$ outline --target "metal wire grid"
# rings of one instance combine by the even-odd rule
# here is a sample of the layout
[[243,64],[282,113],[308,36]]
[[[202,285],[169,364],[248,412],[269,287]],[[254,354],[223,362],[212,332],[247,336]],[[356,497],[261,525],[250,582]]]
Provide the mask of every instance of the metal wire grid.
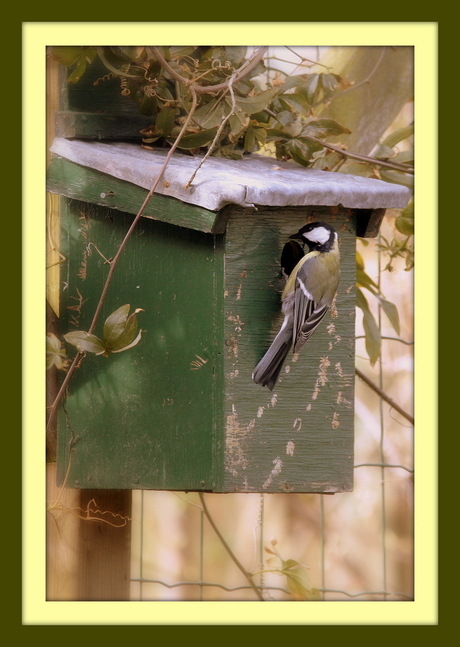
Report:
[[[163,597],[153,598],[145,593],[145,585],[154,584],[160,585],[166,589],[173,589],[187,587],[198,588],[198,595],[189,595],[185,598],[174,599],[204,599],[203,592],[204,588],[215,588],[231,593],[238,591],[251,591],[251,586],[247,584],[242,584],[238,586],[227,586],[220,582],[208,581],[204,578],[205,556],[205,548],[206,544],[204,531],[205,521],[203,510],[198,512],[200,519],[199,532],[198,579],[174,582],[168,582],[162,579],[155,579],[144,576],[145,533],[144,520],[144,510],[145,498],[156,494],[151,492],[139,491],[140,499],[139,548],[138,577],[132,577],[130,582],[139,584],[137,592],[133,592],[132,599],[142,600],[163,599]],[[327,586],[326,577],[326,569],[327,541],[325,528],[326,524],[326,515],[324,501],[326,495],[317,495],[320,500],[319,523],[321,530],[321,585],[318,589],[324,600],[335,599],[340,595],[346,598],[375,599],[390,599],[413,600],[412,595],[404,592],[389,591],[387,587],[387,558],[386,535],[385,494],[385,479],[381,481],[381,499],[382,505],[381,516],[382,520],[381,533],[381,556],[382,588],[378,590],[371,590],[352,592]],[[258,542],[259,568],[263,570],[265,540],[264,542],[265,497],[273,495],[261,494],[252,496],[260,496],[259,503],[260,507],[258,524],[259,532]],[[265,582],[264,573],[260,573],[258,584],[265,600],[273,600],[276,593],[284,594],[282,599],[290,598],[291,593],[286,587],[269,585]],[[404,470],[412,473],[414,471],[404,465],[382,464],[367,464],[356,465],[355,468],[366,467],[375,467],[383,471],[387,468],[395,468]],[[215,596],[206,599],[226,599],[221,597]]]
[[[149,534],[146,522],[148,515],[145,504],[158,498],[158,493],[141,491],[134,494],[137,498],[138,518],[137,529],[134,518],[134,538],[137,533],[138,555],[132,570],[137,574],[131,578],[133,600],[165,599],[164,595],[156,593],[152,596],[151,589],[152,585],[157,585],[164,591],[180,590],[186,593],[181,596],[166,599],[222,600],[235,598],[236,594],[241,593],[243,599],[255,599],[250,583],[229,585],[221,581],[207,581],[204,575],[208,553],[206,537],[206,521],[203,509],[199,502],[192,499],[197,496],[175,493],[162,493],[161,496],[178,497],[197,508],[199,523],[194,525],[193,532],[197,533],[198,553],[195,557],[195,571],[199,577],[180,581],[167,582],[165,578],[153,578],[149,576],[150,568],[146,568],[146,556],[148,552]],[[378,470],[380,476],[378,488],[380,511],[380,577],[381,587],[376,590],[359,590],[355,592],[330,586],[327,575],[328,543],[328,519],[326,495],[313,495],[319,502],[319,509],[315,513],[319,530],[320,554],[319,578],[322,585],[316,586],[322,600],[345,599],[378,600],[413,600],[412,592],[394,591],[388,589],[388,541],[387,506],[388,470],[401,475],[414,473],[412,468],[398,462],[387,462],[385,455],[385,439],[384,400],[379,397],[378,414],[380,429],[378,446],[379,460],[358,462],[355,466],[355,471],[364,469]],[[268,544],[265,529],[267,524],[266,497],[284,497],[293,495],[261,495],[229,495],[236,496],[257,498],[257,511],[254,517],[255,522],[253,544],[257,549],[257,562],[253,571],[257,572],[257,585],[262,593],[263,599],[269,600],[280,599],[293,599],[289,590],[284,585],[277,586],[268,581],[264,568],[265,548]],[[379,359],[379,384],[382,388],[384,358]],[[210,495],[220,497],[221,505],[225,507],[227,495]],[[378,281],[380,286],[381,275],[380,257],[378,254]],[[378,321],[380,331],[382,328],[381,311],[379,306]],[[402,339],[386,337],[406,344]],[[222,597],[229,593],[232,597]],[[212,596],[207,594],[212,590]],[[251,597],[247,596],[249,590]]]

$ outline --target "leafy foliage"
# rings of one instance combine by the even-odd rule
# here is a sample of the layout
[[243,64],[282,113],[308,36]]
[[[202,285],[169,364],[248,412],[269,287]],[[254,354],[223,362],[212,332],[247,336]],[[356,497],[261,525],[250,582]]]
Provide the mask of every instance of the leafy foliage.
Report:
[[381,348],[381,336],[379,327],[372,313],[367,300],[362,289],[366,289],[372,296],[376,298],[398,336],[400,333],[400,324],[398,310],[394,304],[384,298],[378,286],[365,271],[363,260],[361,254],[357,251],[357,275],[356,280],[357,284],[356,293],[357,306],[363,311],[363,326],[365,334],[365,344],[371,363],[374,364],[380,356]]
[[321,600],[321,595],[317,588],[310,588],[305,567],[297,561],[292,559],[284,560],[279,552],[276,548],[277,540],[271,540],[271,548],[265,546],[265,550],[268,554],[274,556],[267,559],[267,564],[271,567],[269,572],[274,572],[285,577],[289,591],[295,600]]
[[[230,88],[217,92],[199,94],[197,107],[190,125],[178,146],[183,152],[209,148],[223,120],[229,118],[213,146],[213,155],[239,160],[245,153],[256,151],[268,145],[273,146],[280,158],[291,159],[305,166],[312,165],[314,153],[323,149],[308,137],[329,137],[350,132],[343,125],[331,119],[316,119],[312,106],[319,99],[328,98],[338,89],[350,85],[336,74],[315,73],[270,79],[265,65],[262,60],[243,78],[232,83]],[[64,65],[72,67],[68,81],[73,84],[82,77],[88,67],[98,56],[110,74],[98,80],[98,84],[118,77],[121,94],[137,103],[140,113],[153,117],[151,126],[141,131],[142,141],[146,147],[173,142],[180,130],[184,117],[191,110],[192,96],[190,86],[195,84],[214,85],[229,82],[232,76],[245,61],[247,54],[247,47],[164,47],[160,49],[171,70],[164,69],[151,47],[54,47],[49,52]],[[170,71],[179,75],[184,82],[178,82]]]
[[[335,142],[333,148],[328,147],[328,139],[349,134],[351,130],[336,120],[323,118],[315,114],[316,107],[334,99],[343,91],[352,89],[352,83],[330,70],[288,76],[271,70],[262,58],[241,79],[234,75],[248,60],[247,48],[238,46],[132,47],[52,47],[49,54],[70,68],[68,83],[76,83],[98,57],[109,73],[96,81],[95,85],[115,79],[120,85],[120,93],[128,100],[135,101],[141,114],[151,116],[151,125],[139,132],[143,147],[173,145],[196,98],[197,102],[191,121],[177,147],[191,155],[202,150],[224,158],[239,159],[248,153],[261,151],[307,167],[373,177],[413,188],[413,150],[399,150],[400,143],[413,137],[413,124],[389,133],[375,148],[372,158],[356,159],[347,155],[346,145]],[[395,329],[399,329],[396,308],[380,294],[364,271],[361,259],[358,263],[358,288],[357,305],[363,311],[367,350],[373,363],[380,355],[380,338],[376,323],[362,289],[367,289],[379,302]],[[406,269],[413,267],[413,248],[411,242],[414,226],[414,213],[412,204],[396,218],[395,228],[405,238],[381,239],[380,249],[388,254],[389,261],[385,269],[392,270],[392,261],[398,256],[406,258]],[[100,354],[117,351],[96,338],[70,332],[70,343]],[[194,95],[191,87],[204,90]],[[384,167],[391,162],[392,168]]]
[[52,333],[48,333],[46,337],[46,368],[49,369],[53,366],[60,370],[64,370],[68,365],[69,361],[67,358],[66,351],[62,347],[62,342]]
[[65,340],[76,347],[79,352],[88,352],[107,357],[111,354],[125,351],[137,345],[141,338],[142,330],[138,331],[137,314],[142,309],[137,309],[129,316],[130,304],[125,304],[113,312],[106,320],[103,327],[103,336],[101,340],[93,334],[83,331],[72,331],[64,335]]

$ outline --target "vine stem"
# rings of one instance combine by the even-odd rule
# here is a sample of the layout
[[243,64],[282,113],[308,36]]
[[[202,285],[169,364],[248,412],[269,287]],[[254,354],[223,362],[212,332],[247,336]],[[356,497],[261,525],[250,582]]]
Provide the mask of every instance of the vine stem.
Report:
[[[191,88],[192,98],[192,103],[191,108],[178,136],[171,147],[157,176],[143,203],[134,219],[110,264],[110,268],[101,294],[89,329],[87,334],[91,334],[94,330],[102,308],[109,286],[117,264],[120,257],[123,252],[130,237],[143,214],[145,209],[160,181],[174,151],[177,147],[190,122],[197,105],[197,95],[193,88]],[[58,405],[63,395],[72,376],[85,354],[79,351],[75,357],[58,392],[50,408],[49,416],[47,424],[47,432],[53,423]]]
[[[174,69],[170,65],[166,60],[158,47],[153,46],[148,48],[149,50],[174,79],[191,88],[198,94],[204,94],[212,92],[218,92],[221,90],[225,90],[228,86],[228,81],[216,85],[204,86],[193,84],[191,84],[191,80],[182,76]],[[242,78],[260,62],[268,48],[269,47],[264,46],[255,51],[249,59],[242,64],[235,74],[234,82],[236,82]]]
[[345,157],[347,157],[371,164],[390,168],[410,174],[414,174],[414,167],[400,163],[387,161],[372,157],[362,155],[348,151],[310,135],[305,135],[303,136],[314,141],[331,150],[336,152]]
[[361,371],[357,368],[355,368],[355,372],[357,376],[361,379],[385,401],[393,408],[397,411],[404,417],[413,425],[414,423],[414,417],[408,413],[388,396],[384,391],[371,380]]
[[[111,262],[110,267],[88,334],[92,333],[95,328],[100,313],[117,263],[129,239],[161,179],[169,161],[174,151],[177,147],[191,120],[197,106],[197,95],[215,92],[227,89],[229,85],[229,81],[220,84],[209,86],[201,86],[194,84],[190,84],[190,80],[184,78],[174,71],[157,48],[147,48],[152,52],[163,67],[177,80],[189,87],[192,95],[192,105],[180,132],[173,144],[157,177],[115,255]],[[73,361],[59,390],[57,395],[50,408],[46,429],[49,430],[53,423],[58,405],[61,400],[71,378],[85,354],[79,351]],[[232,78],[232,83],[242,78],[260,62],[269,47],[261,47],[242,65]]]
[[260,590],[253,580],[251,575],[239,561],[227,543],[217,527],[206,505],[203,493],[199,492],[199,495],[203,511],[208,520],[219,539],[232,560],[248,581],[251,587],[254,591],[260,601],[265,601]]

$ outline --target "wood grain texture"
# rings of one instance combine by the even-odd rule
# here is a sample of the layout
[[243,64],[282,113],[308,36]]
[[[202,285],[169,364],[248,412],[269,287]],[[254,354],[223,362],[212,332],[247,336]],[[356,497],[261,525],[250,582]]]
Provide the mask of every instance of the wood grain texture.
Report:
[[121,601],[130,599],[130,570],[131,554],[130,550],[131,534],[131,492],[127,490],[83,490],[80,494],[80,508],[83,517],[79,525],[78,586],[76,600],[83,601]]
[[253,383],[251,376],[254,367],[268,347],[281,324],[279,262],[282,248],[289,236],[306,223],[305,209],[272,210],[260,208],[256,218],[248,218],[244,210],[234,209],[227,226],[225,276],[225,401],[226,439],[224,491],[255,492],[336,492],[352,490],[353,475],[354,326],[355,246],[355,220],[353,215],[332,217],[326,212],[323,219],[336,227],[339,234],[341,257],[341,279],[335,306],[297,357],[287,361],[282,374],[273,392]]
[[[75,440],[67,486],[82,488],[131,488],[212,490],[213,486],[213,441],[216,400],[214,383],[221,370],[221,346],[215,341],[218,329],[216,301],[217,278],[222,255],[218,241],[211,235],[142,218],[127,246],[113,279],[95,335],[100,336],[105,318],[124,303],[145,310],[137,315],[143,335],[139,344],[130,350],[104,358],[88,354],[73,377],[65,407],[67,414],[61,412],[58,436],[59,480],[63,483],[69,459],[69,442],[73,434]],[[66,202],[62,216],[63,230],[62,251],[67,260],[62,273],[64,289],[62,293],[61,330],[88,330],[109,266],[99,252],[107,258],[113,256],[131,221],[132,216],[71,200]],[[69,345],[69,353],[76,352]]]
[[[102,172],[85,167],[63,159],[56,158],[51,161],[47,176],[47,189],[50,193],[54,193],[104,207],[134,214],[138,212],[149,192],[145,189]],[[222,215],[204,208],[186,204],[176,199],[155,194],[149,202],[144,212],[144,217],[153,219],[200,231],[211,233],[219,233],[223,230],[225,219]]]
[[[65,412],[61,412],[58,435],[59,482],[63,483],[69,460],[69,441],[74,440],[68,484],[69,488],[197,490],[225,492],[338,492],[353,489],[353,433],[355,285],[355,215],[349,209],[333,216],[326,210],[323,218],[337,228],[340,240],[342,274],[335,306],[298,356],[288,361],[274,393],[257,385],[251,379],[252,370],[269,345],[280,325],[280,258],[283,245],[308,219],[303,208],[282,209],[262,207],[257,211],[232,206],[226,207],[227,231],[222,237],[143,218],[128,245],[114,276],[96,334],[100,334],[105,317],[125,302],[145,310],[138,315],[144,333],[138,347],[107,358],[88,355],[71,381]],[[62,250],[66,260],[62,268],[61,330],[88,329],[108,268],[105,258],[113,256],[133,216],[84,202],[64,200]]]

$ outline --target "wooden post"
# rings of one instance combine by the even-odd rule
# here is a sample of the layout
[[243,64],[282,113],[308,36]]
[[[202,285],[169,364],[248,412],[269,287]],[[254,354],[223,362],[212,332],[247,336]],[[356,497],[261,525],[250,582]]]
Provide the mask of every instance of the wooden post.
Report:
[[130,599],[130,551],[131,529],[131,490],[80,490],[80,505],[84,518],[80,521],[79,536],[79,556],[77,601],[109,601]]

